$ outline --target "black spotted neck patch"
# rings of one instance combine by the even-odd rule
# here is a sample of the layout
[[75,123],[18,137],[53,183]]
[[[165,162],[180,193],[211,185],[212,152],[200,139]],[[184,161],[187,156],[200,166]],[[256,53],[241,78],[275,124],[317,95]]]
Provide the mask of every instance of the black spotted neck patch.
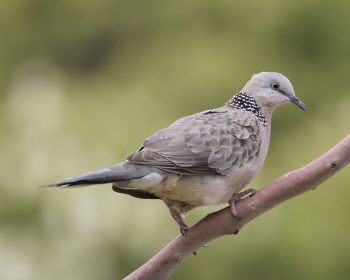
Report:
[[254,99],[253,97],[243,92],[240,92],[234,96],[226,103],[236,109],[239,109],[251,112],[263,123],[266,128],[266,120],[260,109],[262,109],[260,107]]

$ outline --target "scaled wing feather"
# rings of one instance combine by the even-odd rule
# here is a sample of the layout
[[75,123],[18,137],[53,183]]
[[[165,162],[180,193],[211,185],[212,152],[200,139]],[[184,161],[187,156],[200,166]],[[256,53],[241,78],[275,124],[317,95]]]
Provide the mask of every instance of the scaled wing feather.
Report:
[[218,109],[198,113],[178,120],[168,127],[156,133],[144,141],[141,148],[136,152],[128,156],[127,160],[133,163],[155,167],[165,171],[180,174],[219,174],[224,175],[233,167],[240,167],[245,163],[255,158],[259,153],[261,141],[259,134],[259,120],[253,115],[248,112],[223,107]]

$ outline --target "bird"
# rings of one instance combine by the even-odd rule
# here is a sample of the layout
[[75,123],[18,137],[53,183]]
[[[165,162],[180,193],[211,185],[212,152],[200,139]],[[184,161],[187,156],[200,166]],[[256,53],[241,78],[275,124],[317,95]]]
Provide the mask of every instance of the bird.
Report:
[[292,103],[306,111],[306,105],[295,95],[293,86],[287,77],[277,72],[261,72],[252,76],[239,92],[234,95],[221,107],[204,111],[180,118],[167,127],[158,131],[146,139],[137,151],[128,155],[125,161],[112,166],[65,179],[56,183],[42,186],[67,188],[112,183],[112,189],[116,192],[143,199],[161,199],[169,209],[171,215],[178,225],[183,236],[189,228],[183,219],[188,211],[200,206],[221,204],[228,203],[233,216],[241,219],[234,204],[239,200],[255,194],[256,190],[251,188],[241,192],[259,172],[264,164],[269,147],[271,131],[271,118],[275,109],[287,103]]

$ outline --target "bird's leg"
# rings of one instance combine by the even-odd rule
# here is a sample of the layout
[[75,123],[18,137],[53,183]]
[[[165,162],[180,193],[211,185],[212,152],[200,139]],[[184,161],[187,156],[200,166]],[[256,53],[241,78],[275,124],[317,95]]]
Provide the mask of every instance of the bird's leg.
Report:
[[236,202],[240,200],[248,195],[248,197],[251,197],[255,195],[256,194],[256,190],[252,188],[250,188],[242,192],[236,193],[233,194],[231,198],[228,202],[228,203],[230,207],[231,212],[233,216],[239,219],[241,219],[241,217],[239,216],[235,206],[235,202]]
[[180,213],[175,209],[173,208],[169,208],[170,213],[173,219],[177,222],[180,227],[180,233],[184,236],[189,227],[186,224],[183,220]]

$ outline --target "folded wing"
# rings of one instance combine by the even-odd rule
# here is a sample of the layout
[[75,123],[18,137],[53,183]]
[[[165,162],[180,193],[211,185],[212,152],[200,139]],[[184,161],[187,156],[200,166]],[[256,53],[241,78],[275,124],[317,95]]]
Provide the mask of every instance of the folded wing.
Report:
[[233,167],[239,168],[245,163],[255,159],[259,152],[260,148],[261,140],[259,136],[259,121],[255,116],[248,112],[240,110],[234,110],[226,108],[217,109],[206,111],[180,119],[168,127],[156,133],[144,141],[140,149],[136,152],[128,156],[128,161],[132,163],[151,166],[169,172],[180,174],[218,174],[225,175]]

